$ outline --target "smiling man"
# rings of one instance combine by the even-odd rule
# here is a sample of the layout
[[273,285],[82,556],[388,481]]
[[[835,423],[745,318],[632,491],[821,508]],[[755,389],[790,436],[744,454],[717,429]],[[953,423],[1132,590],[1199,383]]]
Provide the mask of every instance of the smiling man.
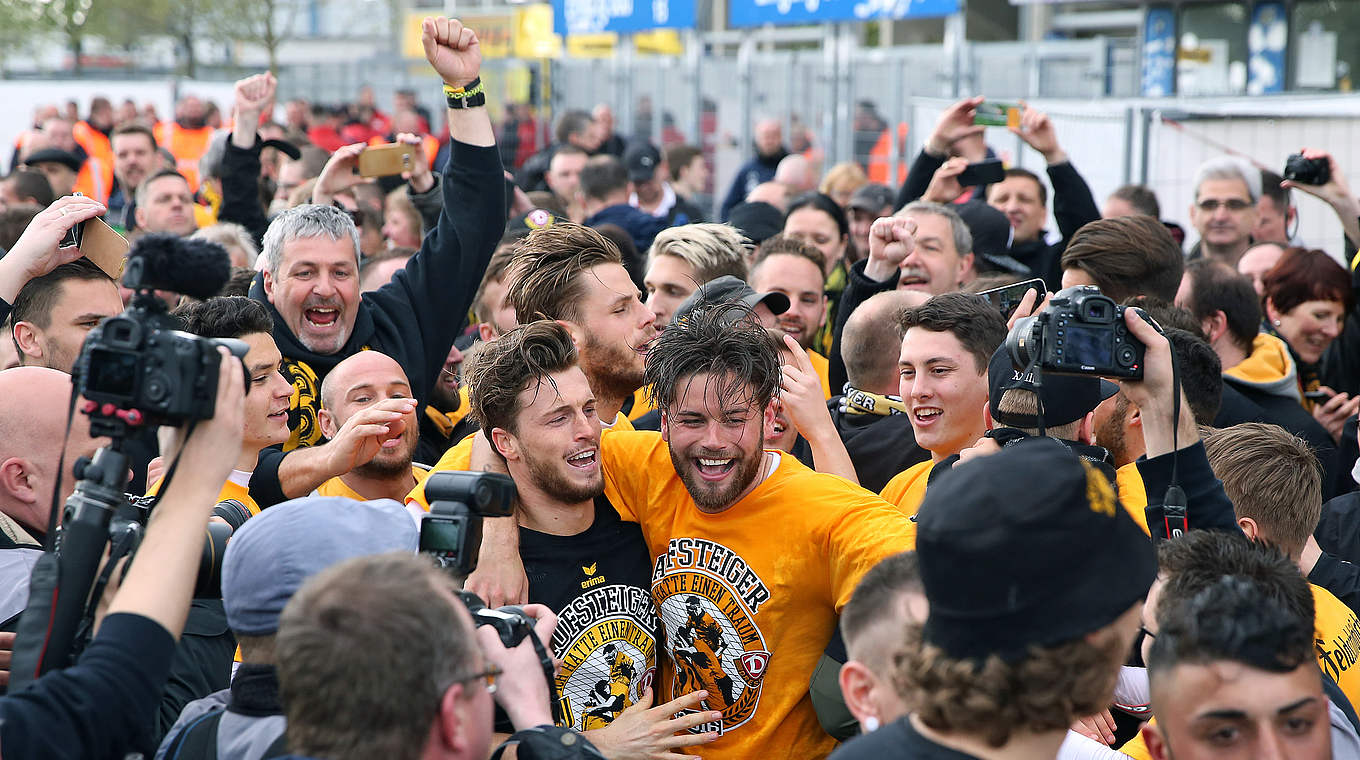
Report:
[[[547,605],[560,619],[551,649],[564,661],[556,680],[571,727],[584,732],[607,757],[616,757],[637,720],[612,724],[632,706],[646,710],[655,678],[658,619],[649,593],[651,562],[638,524],[623,521],[605,497],[599,453],[601,429],[595,396],[577,362],[577,352],[569,332],[561,325],[544,319],[512,330],[484,349],[468,379],[474,414],[488,435],[494,451],[516,483],[519,553],[529,580],[528,601]],[[672,749],[709,742],[715,737],[705,732],[670,736],[715,718],[700,711],[672,719],[673,713],[699,705],[699,696],[657,709],[662,747]]]
[[[387,426],[386,432],[373,436],[366,448],[374,452],[369,459],[367,451],[358,452],[358,458],[366,461],[329,480],[317,489],[317,496],[341,496],[358,500],[390,499],[401,502],[407,493],[426,477],[428,471],[412,463],[419,437],[419,423],[414,409]],[[362,351],[341,362],[328,374],[321,387],[322,409],[318,418],[323,434],[334,439],[342,427],[353,419],[358,424],[378,425],[370,420],[375,405],[390,399],[411,399],[411,389],[404,370],[394,359],[377,351]]]
[[[820,757],[834,748],[834,741],[820,728],[808,696],[809,679],[859,578],[883,557],[914,546],[911,523],[880,499],[840,478],[814,472],[786,453],[765,450],[763,431],[771,424],[780,381],[779,348],[769,333],[752,319],[742,304],[721,304],[698,309],[660,334],[648,353],[645,375],[662,416],[662,433],[613,431],[602,437],[605,494],[623,519],[639,521],[653,561],[652,588],[672,666],[662,673],[662,699],[704,691],[703,708],[721,715],[690,732],[718,731],[716,741],[700,750],[705,758]],[[769,537],[777,525],[778,541]]]
[[1201,238],[1189,252],[1188,258],[1192,260],[1204,257],[1217,259],[1233,268],[1251,245],[1251,235],[1258,218],[1257,204],[1261,194],[1261,173],[1240,159],[1224,156],[1206,162],[1199,167],[1195,176],[1195,196],[1189,211],[1191,221]]
[[[264,504],[306,494],[340,472],[335,464],[351,452],[325,451],[317,418],[321,381],[344,359],[365,348],[383,351],[406,369],[413,398],[426,401],[462,326],[483,272],[502,233],[506,216],[504,194],[485,190],[503,186],[504,177],[481,90],[464,98],[451,97],[447,117],[453,148],[442,180],[443,210],[419,250],[385,287],[360,296],[358,281],[358,233],[348,213],[333,207],[308,204],[289,209],[270,222],[262,246],[265,270],[252,286],[251,297],[268,303],[275,322],[275,338],[284,356],[284,372],[296,390],[287,455],[272,451],[262,459],[252,486]],[[478,84],[481,56],[475,33],[454,19],[427,19],[421,33],[427,59],[450,90]],[[274,94],[273,78],[267,73],[238,82],[236,96],[237,125],[250,122],[241,113],[258,115]],[[234,143],[227,145],[224,196],[230,180],[258,178],[259,140],[249,150]]]
[[900,322],[903,334],[899,364],[900,373],[899,394],[906,405],[917,444],[931,453],[931,460],[909,468],[888,482],[881,496],[912,516],[921,504],[933,466],[971,446],[987,432],[988,368],[991,356],[1005,339],[1007,330],[998,312],[986,300],[970,294],[953,293],[937,296],[902,315]]
[[825,259],[818,249],[795,237],[780,234],[764,242],[751,269],[749,280],[752,288],[763,293],[778,293],[787,297],[790,307],[777,316],[777,328],[795,339],[807,353],[821,381],[824,396],[829,399],[833,394],[829,379],[829,363],[826,357],[811,348],[827,318],[827,298],[825,290]]

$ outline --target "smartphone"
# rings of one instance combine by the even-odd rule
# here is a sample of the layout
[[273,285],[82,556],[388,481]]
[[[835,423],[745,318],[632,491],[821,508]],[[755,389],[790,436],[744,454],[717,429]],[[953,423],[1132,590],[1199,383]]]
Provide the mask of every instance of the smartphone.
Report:
[[957,177],[959,184],[964,187],[980,186],[999,183],[1005,179],[1005,170],[1003,162],[998,159],[989,159],[983,161],[969,164]]
[[96,217],[73,225],[67,232],[59,244],[59,248],[78,247],[83,257],[88,259],[116,281],[120,279],[130,246],[127,240],[100,218]]
[[1042,279],[1036,278],[984,291],[978,294],[986,299],[999,310],[1003,319],[1008,320],[1028,291],[1033,290],[1037,291],[1036,306],[1041,303],[1047,293],[1045,284]]
[[1000,126],[1019,128],[1022,110],[1019,105],[1009,103],[986,101],[976,107],[974,125]]
[[1303,392],[1304,397],[1309,400],[1318,403],[1324,403],[1328,401],[1332,398],[1332,394],[1322,390],[1311,390]]
[[358,174],[364,177],[376,177],[398,175],[412,169],[414,161],[414,146],[401,143],[366,148],[358,157]]

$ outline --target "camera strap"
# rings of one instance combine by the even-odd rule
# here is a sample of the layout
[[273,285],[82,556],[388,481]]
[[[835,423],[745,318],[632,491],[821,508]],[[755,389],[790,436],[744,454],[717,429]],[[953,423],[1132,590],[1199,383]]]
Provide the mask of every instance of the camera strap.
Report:
[[544,673],[548,688],[550,705],[553,719],[555,724],[562,725],[565,721],[556,684],[555,673],[555,666],[551,656],[535,632],[531,628],[528,634],[535,652],[539,659]]
[[1170,345],[1173,393],[1172,465],[1171,482],[1163,501],[1165,539],[1172,539],[1188,531],[1187,508],[1187,499],[1179,484],[1178,465],[1178,431],[1181,409],[1181,391],[1178,362],[1174,346]]
[[1042,374],[1040,358],[1043,352],[1039,350],[1024,371],[1024,377],[1028,378],[1033,387],[1033,392],[1036,402],[1037,437],[1045,437],[1045,424],[1044,420],[1045,414],[1042,395]]
[[66,428],[63,438],[63,443],[56,469],[56,482],[52,491],[51,504],[46,535],[44,541],[44,551],[49,552],[55,551],[55,545],[58,523],[58,517],[62,508],[59,497],[64,469],[65,451],[69,440],[78,398],[80,384],[78,363],[72,379],[72,390],[68,407]]

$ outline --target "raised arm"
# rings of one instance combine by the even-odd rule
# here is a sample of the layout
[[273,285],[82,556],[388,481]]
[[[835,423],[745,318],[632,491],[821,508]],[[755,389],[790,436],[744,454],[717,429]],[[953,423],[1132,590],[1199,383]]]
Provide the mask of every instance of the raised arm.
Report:
[[248,230],[258,245],[262,239],[269,222],[259,200],[260,152],[257,129],[261,116],[273,107],[277,83],[272,73],[265,73],[244,78],[236,83],[233,130],[224,153],[222,171],[222,204],[219,211],[219,221],[239,223]]

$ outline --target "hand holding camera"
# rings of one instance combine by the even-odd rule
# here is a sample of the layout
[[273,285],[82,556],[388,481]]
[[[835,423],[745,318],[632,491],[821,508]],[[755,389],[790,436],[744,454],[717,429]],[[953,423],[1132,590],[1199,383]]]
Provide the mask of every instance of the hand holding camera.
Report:
[[[508,715],[517,730],[553,723],[551,705],[555,699],[551,692],[541,657],[534,644],[534,636],[524,635],[514,647],[507,647],[502,639],[500,626],[479,623],[475,632],[488,663],[502,672],[495,682],[495,698]],[[522,607],[523,619],[533,619],[533,633],[544,648],[549,647],[558,618],[548,607],[538,604],[529,604]]]
[[1051,296],[1045,307],[1032,316],[1016,320],[1009,332],[1005,344],[1016,367],[1024,368],[1034,364],[1047,373],[1140,379],[1143,375],[1144,344],[1131,335],[1124,321],[1128,308],[1117,304],[1093,286],[1076,286],[1059,291]]

